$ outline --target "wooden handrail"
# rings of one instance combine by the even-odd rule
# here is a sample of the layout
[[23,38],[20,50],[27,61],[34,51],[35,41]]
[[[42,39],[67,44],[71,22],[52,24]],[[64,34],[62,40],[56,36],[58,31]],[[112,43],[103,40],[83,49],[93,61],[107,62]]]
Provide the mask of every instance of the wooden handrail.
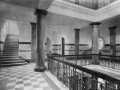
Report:
[[72,56],[85,56],[92,55],[90,56],[95,55],[102,56],[115,57],[120,57],[120,56],[107,55],[94,54],[86,54],[74,55],[56,55],[58,54],[55,55],[51,54],[51,56],[55,57],[59,57]]

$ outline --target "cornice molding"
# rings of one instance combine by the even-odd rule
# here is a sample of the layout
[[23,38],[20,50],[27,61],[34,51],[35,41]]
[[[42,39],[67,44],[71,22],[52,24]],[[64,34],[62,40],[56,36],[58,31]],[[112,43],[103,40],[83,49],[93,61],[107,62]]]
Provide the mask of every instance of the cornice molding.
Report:
[[65,1],[59,0],[53,0],[55,1],[51,4],[54,5],[58,5],[65,8],[74,10],[78,12],[82,12],[87,14],[94,15],[94,14],[96,10],[93,10],[82,6],[70,3]]
[[65,1],[59,0],[54,0],[54,1],[50,7],[49,7],[47,11],[54,13],[63,15],[71,17],[85,20],[90,21],[94,22],[92,21],[95,20],[95,13],[94,15],[95,12],[96,11],[85,7],[73,4]]
[[[65,1],[59,0],[54,0],[54,1],[48,10],[50,13],[51,11],[54,12],[50,9],[54,7],[55,8],[56,7],[64,9],[70,10],[74,13],[78,13],[77,14],[73,16],[71,15],[67,15],[70,16],[75,17],[76,18],[90,21],[95,22],[99,22],[104,20],[107,19],[117,16],[117,14],[120,14],[120,12],[116,12],[119,10],[120,10],[120,0],[116,0],[116,1],[106,6],[104,6],[104,7],[97,10],[93,10],[85,7],[70,3]],[[108,14],[111,13],[113,14]],[[85,16],[83,16],[84,14]],[[86,16],[86,18],[84,17]]]
[[95,14],[96,12],[96,15],[102,14],[107,12],[105,11],[111,11],[113,9],[120,7],[120,0],[117,0],[112,3],[97,10],[96,10]]

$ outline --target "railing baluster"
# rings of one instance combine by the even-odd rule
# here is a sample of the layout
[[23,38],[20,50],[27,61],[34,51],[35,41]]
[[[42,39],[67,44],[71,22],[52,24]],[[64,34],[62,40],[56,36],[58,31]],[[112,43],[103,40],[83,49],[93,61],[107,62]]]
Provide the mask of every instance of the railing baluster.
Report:
[[92,80],[91,84],[92,84],[91,86],[91,90],[97,90],[98,88],[98,78],[96,76],[92,76]]

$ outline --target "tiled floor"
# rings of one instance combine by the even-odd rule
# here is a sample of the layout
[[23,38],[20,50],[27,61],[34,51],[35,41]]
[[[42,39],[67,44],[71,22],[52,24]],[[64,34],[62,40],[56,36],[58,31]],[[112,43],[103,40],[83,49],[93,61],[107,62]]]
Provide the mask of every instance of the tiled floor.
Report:
[[[28,64],[30,65],[18,66],[6,68],[2,68],[0,72],[0,90],[62,90],[60,84],[59,85],[59,86],[55,84],[55,82],[56,84],[55,79],[54,82],[51,79],[55,78],[48,72],[47,71],[43,73],[44,72],[34,72],[34,66],[36,65],[32,64]],[[58,81],[57,83],[59,83]],[[65,90],[65,88],[63,89]]]

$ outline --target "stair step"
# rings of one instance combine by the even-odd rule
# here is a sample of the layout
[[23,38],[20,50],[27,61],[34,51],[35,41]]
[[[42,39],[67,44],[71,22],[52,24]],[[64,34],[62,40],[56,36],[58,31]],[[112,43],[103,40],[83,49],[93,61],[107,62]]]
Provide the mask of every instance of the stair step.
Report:
[[18,44],[18,42],[6,42],[4,43],[5,45],[10,44]]
[[18,53],[4,53],[0,56],[8,56],[11,55],[9,56],[14,55],[18,55]]
[[16,57],[14,56],[18,57],[18,54],[14,55],[8,55],[10,56],[6,55],[1,55],[5,58],[7,57],[11,58],[12,57]]
[[4,49],[12,49],[17,48],[18,49],[20,47],[16,47],[10,46],[12,47],[4,47]]
[[18,53],[14,54],[3,54],[1,55],[5,57],[8,56],[18,56]]
[[18,49],[5,49],[2,51],[16,51],[17,50],[18,52]]
[[10,46],[4,46],[4,48],[18,48],[18,46],[12,46],[14,45]]
[[28,63],[26,62],[22,63],[18,63],[6,64],[1,64],[2,67],[7,67],[12,66],[25,65]]
[[10,46],[4,46],[4,48],[20,48],[17,46],[12,46],[14,45]]
[[14,43],[10,44],[4,44],[4,47],[9,46],[7,47],[12,46],[14,46],[12,45],[17,46],[19,45],[17,44],[12,44]]
[[4,47],[4,49],[7,49],[12,48],[10,49],[14,48],[18,48],[17,49],[20,47]]
[[3,51],[7,50],[11,51],[9,50],[18,50],[18,47],[17,49],[13,49],[9,48],[4,50],[3,48]]
[[6,43],[9,42],[18,42],[18,40],[7,39],[6,42]]
[[18,42],[5,42],[4,45],[9,45],[14,44],[18,44]]
[[12,52],[14,53],[9,52],[5,52],[1,54],[4,55],[11,55],[18,54],[18,52]]
[[3,58],[9,58],[13,59],[14,57],[14,59],[19,57],[17,56],[1,56],[1,60]]
[[6,61],[17,60],[15,61],[20,60],[24,60],[20,58],[11,58],[7,59],[9,58],[3,58],[5,59],[0,59],[0,61]]
[[[10,49],[4,49],[7,50],[16,50],[16,49],[12,49],[8,48]],[[17,49],[17,50],[18,50],[19,49]],[[3,49],[3,51],[4,51],[4,50]]]
[[17,52],[10,52],[12,51],[8,52],[10,51],[4,52],[3,50],[2,54],[8,54],[19,53]]
[[17,45],[13,44],[15,45],[12,44],[10,45],[4,45],[4,47],[18,47],[18,43]]
[[8,52],[3,51],[2,54],[7,54],[5,53],[9,54],[10,52],[10,54],[15,53],[17,52],[6,51]]
[[18,43],[10,43],[8,44],[4,44],[4,46],[11,46],[16,45],[17,47]]
[[18,49],[18,47],[8,47],[6,48],[5,48],[2,50],[6,49],[10,49],[10,50],[14,49]]
[[5,64],[12,63],[24,63],[26,61],[22,60],[11,60],[7,61],[0,61],[1,64]]

